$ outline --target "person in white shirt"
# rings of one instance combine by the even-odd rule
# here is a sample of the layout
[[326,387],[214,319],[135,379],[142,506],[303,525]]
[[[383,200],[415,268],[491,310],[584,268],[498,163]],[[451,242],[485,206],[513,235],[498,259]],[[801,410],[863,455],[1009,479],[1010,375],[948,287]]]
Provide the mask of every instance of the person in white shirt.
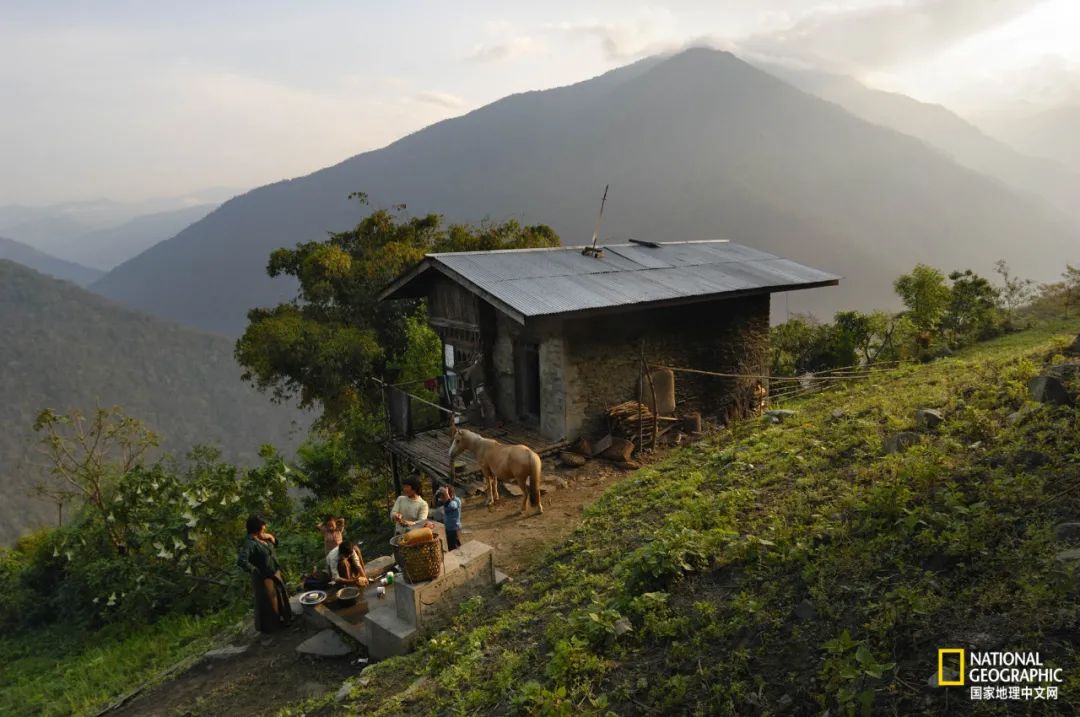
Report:
[[347,540],[344,540],[326,556],[327,570],[331,582],[364,588],[368,583],[365,566],[358,546],[354,545]]
[[391,519],[395,526],[395,535],[403,534],[418,524],[422,525],[428,518],[429,508],[428,504],[420,495],[420,480],[415,477],[408,477],[403,482],[403,494],[397,498],[391,510]]

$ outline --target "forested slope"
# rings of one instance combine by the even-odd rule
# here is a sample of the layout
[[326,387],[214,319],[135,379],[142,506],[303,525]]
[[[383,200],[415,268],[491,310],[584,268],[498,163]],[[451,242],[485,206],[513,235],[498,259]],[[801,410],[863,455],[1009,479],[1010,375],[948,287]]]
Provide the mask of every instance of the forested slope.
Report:
[[26,529],[54,519],[56,508],[28,494],[42,473],[32,425],[38,412],[47,407],[60,411],[79,409],[88,414],[99,406],[121,405],[128,414],[144,421],[162,436],[164,450],[185,451],[197,443],[217,445],[228,459],[245,463],[255,460],[261,443],[273,443],[285,451],[295,445],[299,436],[292,423],[301,416],[292,409],[273,405],[268,398],[243,384],[230,339],[187,329],[114,305],[71,284],[55,280],[12,262],[0,260],[0,463],[0,543],[10,542]]

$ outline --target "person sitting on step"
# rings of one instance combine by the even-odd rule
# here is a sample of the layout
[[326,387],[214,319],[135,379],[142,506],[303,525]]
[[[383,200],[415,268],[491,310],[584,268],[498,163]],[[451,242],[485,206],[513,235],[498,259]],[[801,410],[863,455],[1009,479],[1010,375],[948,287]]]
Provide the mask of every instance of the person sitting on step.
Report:
[[326,560],[329,577],[329,582],[341,585],[348,585],[362,588],[367,586],[369,581],[366,573],[366,569],[359,546],[354,544],[347,540],[344,540],[328,554]]

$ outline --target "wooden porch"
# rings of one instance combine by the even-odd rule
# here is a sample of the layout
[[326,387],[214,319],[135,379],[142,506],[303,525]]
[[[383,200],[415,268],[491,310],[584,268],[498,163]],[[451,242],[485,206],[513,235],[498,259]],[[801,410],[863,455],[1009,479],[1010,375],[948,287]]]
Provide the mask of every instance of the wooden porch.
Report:
[[[433,479],[447,482],[450,478],[449,450],[451,443],[450,427],[447,426],[417,433],[409,438],[398,437],[390,440],[384,445],[399,468],[402,463],[409,464]],[[537,452],[542,457],[553,454],[566,446],[566,441],[553,441],[544,437],[534,430],[519,424],[503,423],[492,427],[475,428],[470,426],[461,426],[489,438],[493,438],[505,444],[525,444]],[[470,453],[462,453],[456,460],[455,483],[480,476],[479,467]]]

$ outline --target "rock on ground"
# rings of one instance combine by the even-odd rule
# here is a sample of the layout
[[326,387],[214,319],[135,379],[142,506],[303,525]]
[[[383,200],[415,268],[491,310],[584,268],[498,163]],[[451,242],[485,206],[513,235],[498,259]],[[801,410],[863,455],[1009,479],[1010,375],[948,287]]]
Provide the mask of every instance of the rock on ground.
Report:
[[917,427],[922,430],[931,430],[935,428],[944,421],[943,415],[936,409],[923,408],[916,411],[914,416]]
[[579,467],[585,465],[588,459],[585,455],[569,451],[562,451],[559,457],[562,464],[567,467]]
[[1074,363],[1069,363],[1048,367],[1042,374],[1030,380],[1028,386],[1032,398],[1042,403],[1048,403],[1056,405],[1072,405],[1076,397],[1071,393],[1067,384],[1080,378],[1080,364]]
[[1059,540],[1076,540],[1080,539],[1080,522],[1066,522],[1060,524],[1055,527],[1055,537]]
[[230,645],[224,647],[208,651],[205,655],[206,658],[215,659],[226,659],[244,653],[248,650],[248,645]]
[[343,657],[353,652],[353,647],[347,642],[333,629],[325,629],[313,636],[296,647],[297,652],[317,657]]
[[1015,425],[1020,422],[1029,415],[1037,411],[1039,407],[1032,405],[1026,405],[1007,416],[1006,420],[1009,425]]
[[915,445],[920,442],[921,438],[918,433],[911,431],[903,431],[887,436],[884,441],[884,449],[886,453],[898,453],[911,446]]

